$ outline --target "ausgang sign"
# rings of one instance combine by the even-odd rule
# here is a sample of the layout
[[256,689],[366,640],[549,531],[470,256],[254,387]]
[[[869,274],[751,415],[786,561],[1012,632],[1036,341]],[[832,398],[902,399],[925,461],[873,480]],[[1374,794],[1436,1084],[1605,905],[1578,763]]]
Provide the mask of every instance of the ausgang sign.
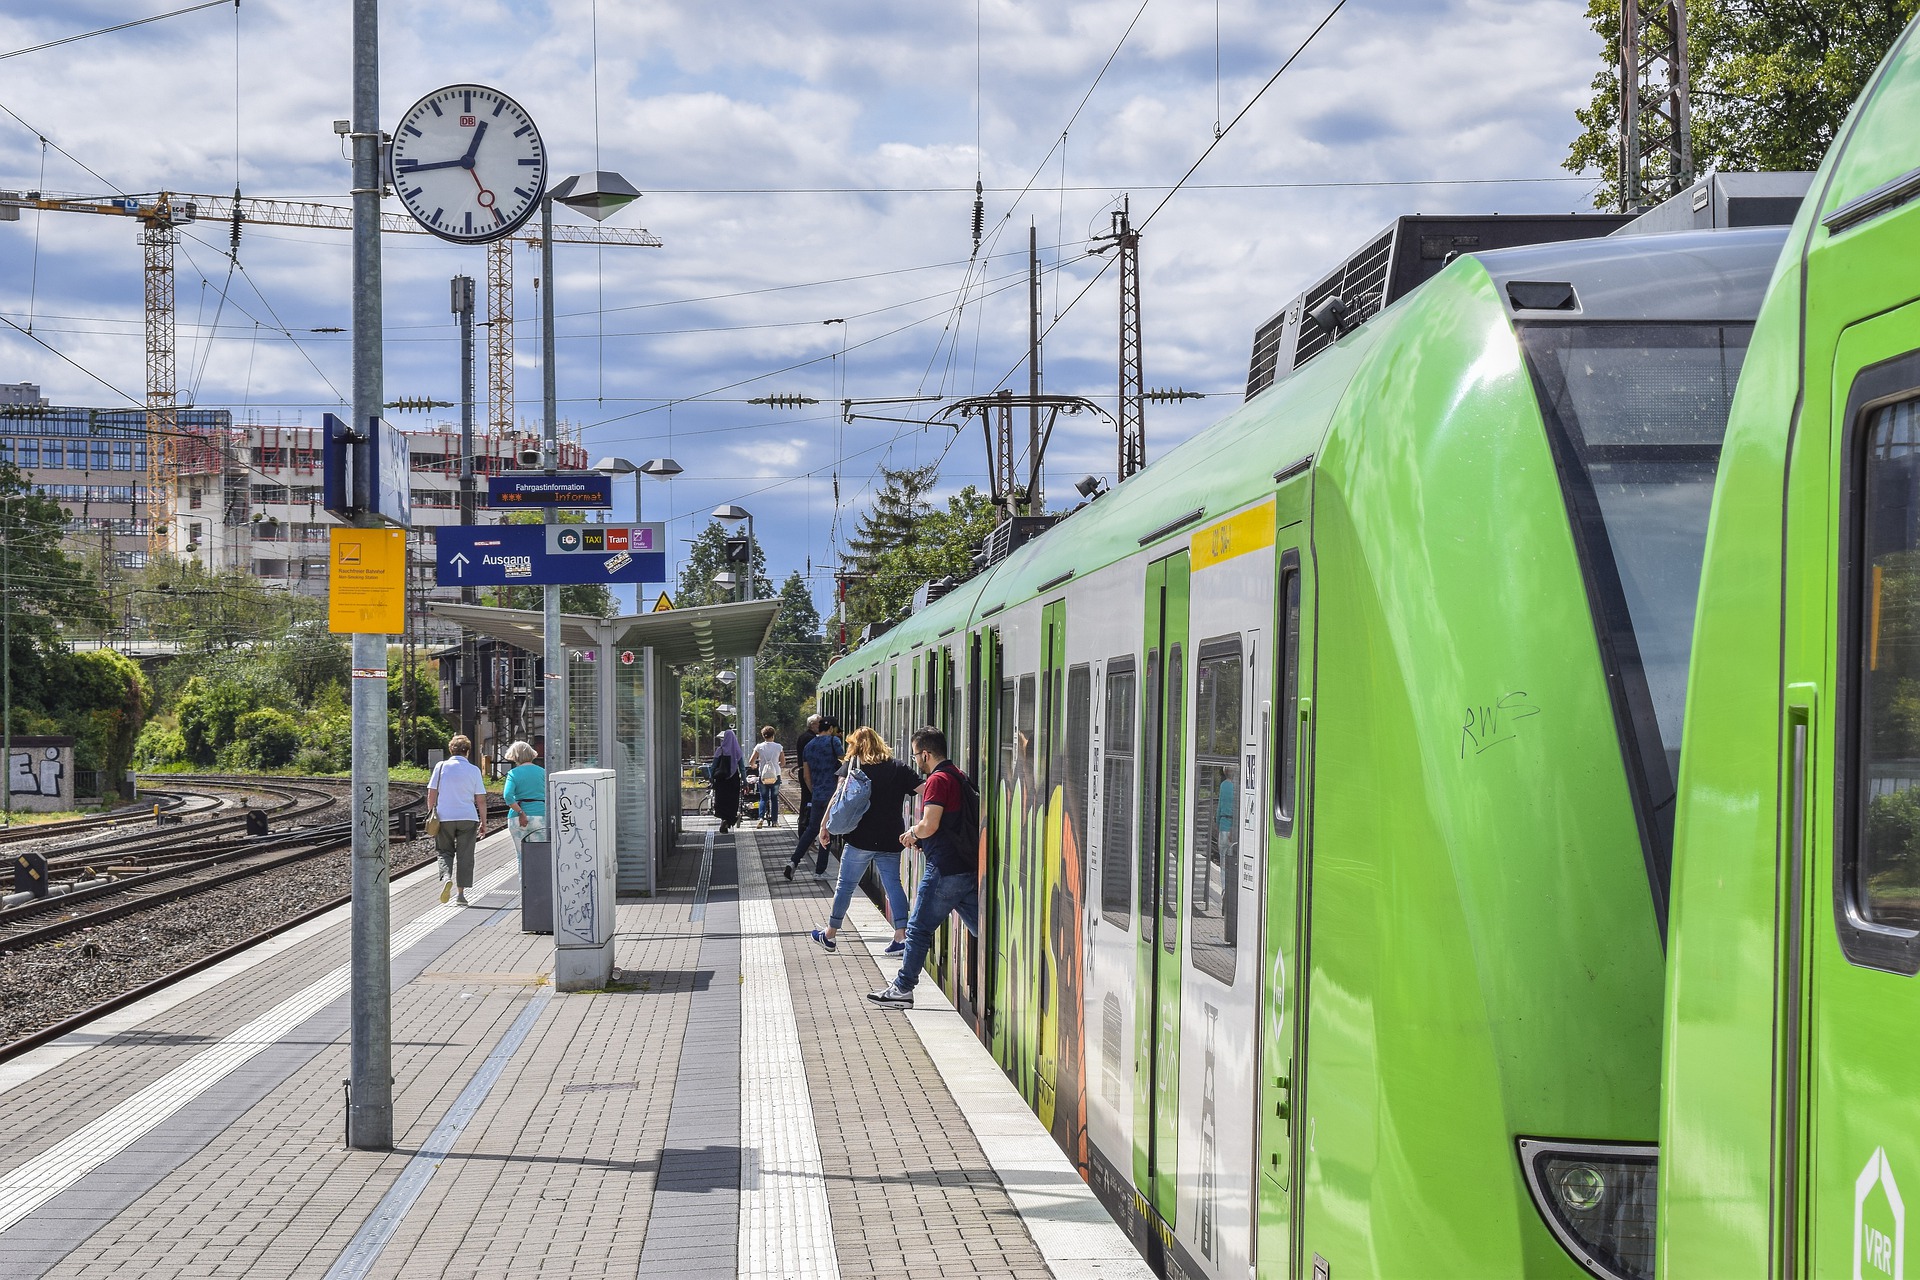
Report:
[[487,505],[496,508],[606,508],[611,506],[612,476],[587,472],[548,474],[540,473],[496,475],[488,478]]
[[442,526],[435,528],[436,585],[443,587],[521,585],[656,583],[665,581],[666,559],[663,551],[608,546],[604,539],[593,552],[549,553],[546,531],[551,528],[579,529],[583,526],[499,525],[491,526]]

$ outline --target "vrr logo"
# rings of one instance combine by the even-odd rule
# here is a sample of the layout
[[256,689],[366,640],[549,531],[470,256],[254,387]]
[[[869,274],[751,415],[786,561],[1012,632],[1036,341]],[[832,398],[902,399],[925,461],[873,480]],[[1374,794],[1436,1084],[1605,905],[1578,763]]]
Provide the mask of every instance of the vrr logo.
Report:
[[[1895,1280],[1903,1280],[1904,1240],[1904,1205],[1883,1147],[1877,1148],[1856,1180],[1853,1252],[1853,1280],[1867,1280],[1871,1277],[1888,1276]],[[1883,1196],[1874,1196],[1876,1186],[1882,1190]]]

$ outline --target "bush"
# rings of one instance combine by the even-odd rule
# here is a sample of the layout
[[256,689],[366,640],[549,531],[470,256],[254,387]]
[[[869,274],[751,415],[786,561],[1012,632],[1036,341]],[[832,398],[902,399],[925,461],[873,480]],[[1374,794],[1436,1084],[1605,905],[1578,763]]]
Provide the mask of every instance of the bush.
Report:
[[233,743],[218,754],[224,767],[245,770],[262,770],[283,768],[291,764],[301,747],[301,735],[297,722],[285,712],[272,708],[264,708],[243,714],[236,720]]
[[160,769],[189,763],[186,744],[176,724],[170,720],[157,719],[148,722],[134,744],[133,759],[135,767],[144,770]]

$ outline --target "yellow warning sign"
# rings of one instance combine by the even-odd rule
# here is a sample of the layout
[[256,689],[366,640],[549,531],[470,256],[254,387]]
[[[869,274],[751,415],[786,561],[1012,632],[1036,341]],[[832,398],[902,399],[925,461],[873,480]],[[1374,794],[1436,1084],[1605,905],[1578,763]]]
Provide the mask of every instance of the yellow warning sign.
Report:
[[396,634],[405,629],[406,561],[405,532],[399,529],[366,529],[334,527],[329,530],[328,624],[330,632]]
[[658,597],[651,611],[658,612],[671,611],[675,607],[668,594],[663,591]]

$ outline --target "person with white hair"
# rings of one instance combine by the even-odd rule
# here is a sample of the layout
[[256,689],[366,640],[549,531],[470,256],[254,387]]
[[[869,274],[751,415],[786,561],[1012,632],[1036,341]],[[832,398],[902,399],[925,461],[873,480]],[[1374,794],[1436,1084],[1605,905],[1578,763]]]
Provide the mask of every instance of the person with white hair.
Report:
[[503,794],[509,809],[507,824],[517,851],[526,840],[543,835],[546,828],[546,774],[544,768],[534,762],[538,757],[538,752],[530,743],[520,740],[512,743],[503,754],[513,766],[505,778]]

